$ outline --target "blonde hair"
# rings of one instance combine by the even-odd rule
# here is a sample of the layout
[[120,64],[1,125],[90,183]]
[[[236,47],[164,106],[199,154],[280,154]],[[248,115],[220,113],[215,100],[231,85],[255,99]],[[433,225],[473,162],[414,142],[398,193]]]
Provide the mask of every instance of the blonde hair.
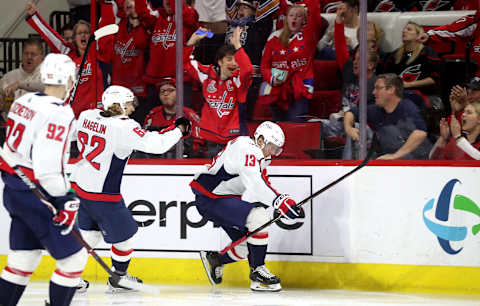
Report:
[[[417,43],[417,44],[410,57],[405,64],[409,64],[415,60],[421,52],[424,47],[425,46],[421,43]],[[395,64],[399,64],[403,57],[405,50],[405,46],[403,43],[402,46],[396,51],[395,58]],[[409,25],[413,25],[416,30],[417,34],[421,35],[422,33],[423,35],[424,31],[422,27],[418,24],[412,21],[409,21],[405,26]]]
[[107,110],[103,111],[103,116],[107,117],[111,117],[124,114],[123,113],[123,111],[119,103],[115,103],[111,105]]
[[280,42],[286,47],[288,44],[290,37],[292,34],[289,28],[288,23],[288,19],[287,17],[289,12],[293,9],[297,8],[301,9],[304,15],[305,23],[307,20],[307,16],[308,18],[307,12],[304,6],[297,4],[292,4],[288,9],[286,15],[285,23],[279,37]]
[[368,30],[368,26],[371,25],[373,26],[375,33],[375,37],[377,44],[377,46],[382,39],[384,34],[384,33],[380,26],[376,23],[372,21],[368,21],[367,24],[367,28]]
[[[73,36],[74,38],[77,33],[78,29],[81,25],[83,25],[87,26],[89,33],[91,30],[91,24],[84,20],[79,20],[73,27]],[[78,49],[78,47],[75,42],[75,38],[73,41],[74,48]]]
[[472,105],[473,109],[474,108],[478,118],[480,119],[480,102],[471,102],[470,105]]

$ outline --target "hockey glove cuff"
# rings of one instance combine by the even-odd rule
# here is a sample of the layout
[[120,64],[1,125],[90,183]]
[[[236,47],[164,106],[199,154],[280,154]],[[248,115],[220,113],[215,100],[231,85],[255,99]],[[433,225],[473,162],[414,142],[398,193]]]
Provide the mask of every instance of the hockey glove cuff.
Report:
[[289,219],[294,219],[300,216],[300,211],[299,207],[296,206],[296,202],[290,196],[286,194],[281,194],[283,195],[280,195],[274,200],[273,207],[278,210],[281,215]]
[[72,230],[76,220],[76,216],[80,205],[80,200],[74,194],[69,192],[64,196],[58,197],[53,201],[58,210],[57,214],[53,218],[54,225],[64,227],[61,232],[62,235],[68,235]]
[[176,128],[177,127],[183,124],[184,130],[182,133],[184,137],[189,135],[191,131],[191,121],[184,117],[183,117],[176,119],[175,124]]

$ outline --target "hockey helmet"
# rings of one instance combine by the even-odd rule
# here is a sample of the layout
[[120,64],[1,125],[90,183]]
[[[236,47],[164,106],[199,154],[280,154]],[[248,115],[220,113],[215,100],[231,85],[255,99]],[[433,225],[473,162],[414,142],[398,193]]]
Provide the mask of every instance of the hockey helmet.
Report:
[[[275,123],[269,121],[265,121],[259,125],[255,131],[254,136],[255,141],[258,145],[258,140],[260,136],[263,136],[264,141],[264,145],[271,144],[274,149],[274,155],[278,156],[282,152],[282,148],[284,144],[285,140],[285,136],[280,126]],[[260,148],[263,149],[263,147]]]
[[40,68],[41,82],[48,85],[61,85],[68,86],[68,79],[71,77],[73,83],[76,79],[76,66],[74,62],[67,55],[55,53],[49,53],[45,58],[42,63]]
[[118,103],[121,107],[124,112],[126,111],[126,103],[134,101],[134,96],[133,92],[129,89],[122,86],[115,85],[111,85],[106,89],[102,95],[102,104],[105,111],[113,104]]

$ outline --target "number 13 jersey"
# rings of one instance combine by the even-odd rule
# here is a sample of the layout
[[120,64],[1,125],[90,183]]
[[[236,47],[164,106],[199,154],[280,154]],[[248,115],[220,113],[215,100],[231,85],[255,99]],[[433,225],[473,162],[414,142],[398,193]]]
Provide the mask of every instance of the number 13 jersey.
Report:
[[270,206],[279,194],[270,184],[265,174],[264,169],[266,165],[264,154],[251,138],[247,136],[241,136],[228,142],[224,150],[219,153],[213,160],[211,165],[205,165],[205,169],[196,175],[190,186],[196,191],[210,198],[233,197],[241,197],[243,201],[254,202],[260,202]]

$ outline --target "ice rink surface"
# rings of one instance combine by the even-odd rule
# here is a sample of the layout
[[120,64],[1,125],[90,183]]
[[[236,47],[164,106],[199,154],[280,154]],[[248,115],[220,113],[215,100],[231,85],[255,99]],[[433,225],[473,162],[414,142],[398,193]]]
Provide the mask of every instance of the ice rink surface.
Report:
[[[355,306],[364,305],[387,305],[391,306],[400,305],[473,305],[480,306],[480,295],[471,295],[413,294],[356,291],[338,290],[325,290],[285,289],[278,293],[264,292],[253,292],[248,288],[229,288],[220,286],[216,288],[208,286],[172,285],[158,285],[161,294],[156,296],[140,293],[120,293],[114,294],[106,293],[106,285],[102,283],[91,283],[87,293],[76,293],[71,306],[89,306],[110,305],[139,306],[156,305],[181,306],[192,305],[199,306],[203,305],[222,306],[275,306],[324,305],[351,305]],[[44,305],[43,301],[47,298],[48,282],[31,282],[18,305]]]

